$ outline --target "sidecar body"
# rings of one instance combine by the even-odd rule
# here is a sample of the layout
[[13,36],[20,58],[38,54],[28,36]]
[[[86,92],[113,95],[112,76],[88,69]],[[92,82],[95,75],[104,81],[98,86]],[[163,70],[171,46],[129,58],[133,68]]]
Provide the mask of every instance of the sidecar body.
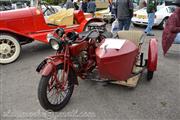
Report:
[[157,67],[157,40],[153,38],[151,39],[150,39],[149,43],[148,58],[146,59],[143,58],[143,53],[141,52],[141,48],[143,41],[143,33],[140,31],[122,31],[118,32],[118,39],[106,38],[96,50],[96,57],[99,73],[101,77],[111,79],[109,80],[122,81],[126,81],[135,76],[138,75],[140,76],[144,69],[145,68],[147,68],[148,74],[148,80],[152,79],[152,74],[150,77],[150,73],[152,73],[155,71]]

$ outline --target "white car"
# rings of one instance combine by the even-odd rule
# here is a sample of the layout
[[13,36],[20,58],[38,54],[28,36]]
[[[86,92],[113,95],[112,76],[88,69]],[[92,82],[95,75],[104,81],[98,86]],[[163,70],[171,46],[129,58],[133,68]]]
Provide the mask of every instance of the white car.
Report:
[[[162,29],[163,29],[168,18],[175,10],[177,8],[174,6],[168,6],[160,5],[162,6],[157,6],[157,12],[155,13],[155,17],[154,26],[158,26]],[[137,10],[136,13],[135,11],[132,19],[132,23],[135,25],[147,25],[148,23],[148,18],[146,10],[148,8],[144,7],[146,8],[143,8],[139,10]]]

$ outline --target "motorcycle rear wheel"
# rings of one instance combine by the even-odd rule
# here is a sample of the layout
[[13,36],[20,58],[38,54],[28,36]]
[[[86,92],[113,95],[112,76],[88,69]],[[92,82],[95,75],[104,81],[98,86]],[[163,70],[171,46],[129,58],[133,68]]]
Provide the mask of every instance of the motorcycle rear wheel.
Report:
[[[53,90],[53,92],[50,96],[48,96],[49,94],[48,93],[49,83],[51,80],[52,74],[51,74],[47,76],[42,76],[38,87],[38,98],[41,105],[44,109],[49,111],[53,111],[55,112],[60,110],[65,107],[68,103],[70,99],[74,89],[73,76],[75,76],[74,72],[71,70],[70,69],[68,76],[67,89],[66,94],[64,89],[64,92],[63,90],[58,92],[57,90],[56,86],[55,88],[56,82],[55,84],[52,90]],[[63,72],[63,64],[60,64],[57,68],[58,72],[58,74],[61,69]],[[49,98],[50,97],[54,96],[54,95],[51,95],[54,94],[54,89],[55,91],[55,95],[55,99],[53,100]],[[61,96],[59,97],[60,94],[64,97],[61,102]],[[65,94],[66,95],[63,95],[63,91]],[[59,99],[60,97],[60,102],[58,101]],[[58,97],[57,98],[57,93],[58,93]]]

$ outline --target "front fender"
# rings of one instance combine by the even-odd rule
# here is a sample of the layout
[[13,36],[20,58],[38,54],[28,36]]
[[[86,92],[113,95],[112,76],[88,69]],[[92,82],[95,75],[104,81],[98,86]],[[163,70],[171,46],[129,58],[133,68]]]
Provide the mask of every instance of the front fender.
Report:
[[47,76],[51,74],[54,68],[58,66],[58,65],[63,63],[63,60],[61,59],[59,60],[57,60],[52,62],[48,62],[44,65],[45,66],[41,68],[40,73],[42,76]]
[[[40,74],[43,76],[48,76],[53,72],[54,68],[56,68],[58,65],[63,64],[64,61],[61,59],[56,61],[51,62],[47,62],[44,66],[44,68],[43,66],[41,70],[40,68]],[[73,79],[74,81],[73,80],[74,84],[78,85],[78,80],[76,76],[72,76],[75,78]]]
[[148,71],[156,71],[157,69],[158,55],[158,46],[157,39],[155,38],[151,38],[149,43],[148,56],[148,62],[147,67]]

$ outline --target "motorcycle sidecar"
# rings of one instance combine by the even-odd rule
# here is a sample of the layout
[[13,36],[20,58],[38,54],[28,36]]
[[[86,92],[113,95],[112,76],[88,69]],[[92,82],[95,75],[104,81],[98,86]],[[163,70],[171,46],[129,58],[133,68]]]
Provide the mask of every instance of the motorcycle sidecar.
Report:
[[[148,80],[152,79],[153,75],[153,73],[156,69],[157,65],[157,40],[153,38],[151,39],[149,43],[148,58],[147,60],[143,59],[143,53],[141,53],[141,46],[143,42],[142,38],[143,36],[143,32],[139,31],[119,31],[118,34],[118,39],[110,38],[105,39],[101,44],[96,50],[96,57],[98,69],[101,78],[107,78],[111,80],[115,80],[117,84],[122,84],[118,82],[124,82],[123,85],[131,86],[135,87],[140,76],[144,69],[146,67],[148,72],[147,76]],[[132,79],[130,78],[136,77],[135,84],[131,85],[126,85],[129,84],[128,81],[130,79],[132,84]]]
[[102,44],[96,51],[97,58],[96,56],[96,58],[98,66],[98,69],[101,76],[107,78],[115,80],[124,80],[128,79],[131,74],[131,72],[136,61],[136,57],[138,54],[138,48],[135,44],[128,40],[122,39],[114,39],[108,38],[110,39],[106,39]]

